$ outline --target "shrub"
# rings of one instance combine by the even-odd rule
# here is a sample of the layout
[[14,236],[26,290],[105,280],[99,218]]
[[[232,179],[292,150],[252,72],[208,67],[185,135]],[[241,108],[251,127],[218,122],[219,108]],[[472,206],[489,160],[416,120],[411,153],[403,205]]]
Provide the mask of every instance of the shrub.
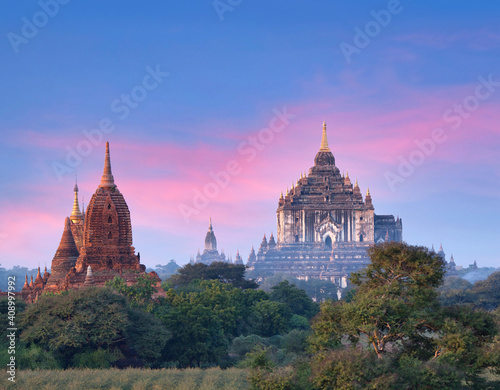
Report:
[[51,352],[47,351],[40,347],[32,344],[29,348],[24,347],[20,347],[16,352],[16,357],[18,368],[23,369],[42,369],[46,370],[51,369],[59,369],[63,367],[60,363]]
[[123,354],[118,350],[111,351],[104,349],[100,348],[93,351],[87,351],[80,353],[75,354],[73,358],[73,367],[78,368],[103,369],[111,368],[112,363],[121,358],[123,358]]

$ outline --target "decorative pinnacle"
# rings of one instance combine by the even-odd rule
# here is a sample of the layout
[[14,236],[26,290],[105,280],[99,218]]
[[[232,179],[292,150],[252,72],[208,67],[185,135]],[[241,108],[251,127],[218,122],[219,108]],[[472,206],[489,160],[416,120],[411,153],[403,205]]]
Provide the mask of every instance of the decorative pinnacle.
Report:
[[369,188],[367,188],[367,192],[366,196],[371,196],[370,193]]
[[329,152],[330,150],[328,144],[326,132],[326,121],[324,121],[323,126],[322,140],[321,141],[320,151]]
[[349,179],[349,176],[348,171],[347,169],[345,178],[348,179]]
[[80,211],[78,199],[78,190],[79,192],[78,186],[76,181],[75,179],[74,194],[74,199],[73,208],[71,214],[72,217],[82,217],[82,213]]
[[70,218],[68,217],[65,218],[65,223],[64,230],[72,231],[71,230]]
[[209,230],[212,230],[212,221],[210,216],[209,221]]
[[357,178],[355,182],[355,187],[359,187],[358,184]]
[[103,173],[99,187],[111,187],[115,186],[114,179],[113,174],[112,176],[110,157],[109,146],[109,142],[106,142],[106,147],[105,158],[104,169]]

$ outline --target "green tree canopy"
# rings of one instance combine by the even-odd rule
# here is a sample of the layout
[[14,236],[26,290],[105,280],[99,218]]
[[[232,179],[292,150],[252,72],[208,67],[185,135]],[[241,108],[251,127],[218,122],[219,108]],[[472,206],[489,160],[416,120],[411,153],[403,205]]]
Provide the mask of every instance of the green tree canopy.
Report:
[[[378,373],[364,384],[369,388],[374,388],[376,382],[391,388],[412,388],[427,377],[429,382],[440,388],[461,388],[462,379],[473,388],[485,388],[486,380],[480,375],[485,369],[498,367],[498,351],[492,347],[497,333],[497,326],[492,315],[466,306],[441,307],[437,298],[437,289],[442,282],[444,274],[444,260],[426,248],[391,242],[372,247],[369,251],[371,262],[366,269],[352,275],[351,279],[357,287],[355,294],[350,302],[327,302],[322,304],[320,313],[313,323],[314,334],[311,338],[311,346],[315,352],[319,368],[329,355],[328,350],[343,349],[345,344],[356,348],[368,345],[375,354],[388,368],[383,370],[398,375],[387,381],[378,382]],[[323,366],[318,378],[338,381],[344,366],[336,361]],[[353,372],[349,372],[352,377],[357,375]],[[362,360],[370,359],[365,356]]]
[[495,272],[488,276],[486,280],[482,281],[478,281],[473,285],[472,289],[472,293],[476,296],[477,300],[477,305],[482,308],[486,310],[494,310],[500,306],[500,272]]
[[273,287],[270,296],[271,301],[283,303],[289,307],[290,311],[294,314],[310,318],[319,312],[319,304],[314,303],[304,290],[298,288],[296,285],[292,284],[287,280],[286,280]]
[[245,279],[245,275],[246,267],[243,265],[239,265],[221,262],[215,262],[209,265],[207,265],[202,263],[188,264],[183,267],[178,269],[178,273],[172,276],[166,280],[170,286],[175,288],[188,285],[197,280],[218,280],[223,283],[231,284],[235,287],[243,289],[254,289],[258,287],[258,284],[252,280]]
[[141,357],[158,357],[170,335],[167,331],[151,314],[130,309],[124,296],[118,294],[109,288],[87,288],[79,290],[72,290],[61,294],[43,295],[34,303],[28,306],[22,315],[21,324],[22,331],[21,338],[25,343],[37,345],[58,355],[68,363],[74,354],[83,350],[89,350],[123,348],[133,348]]

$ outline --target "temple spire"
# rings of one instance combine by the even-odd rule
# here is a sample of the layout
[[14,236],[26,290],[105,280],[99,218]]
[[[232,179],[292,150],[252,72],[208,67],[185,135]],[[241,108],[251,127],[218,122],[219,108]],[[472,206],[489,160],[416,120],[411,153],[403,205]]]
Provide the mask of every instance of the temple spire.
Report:
[[114,179],[113,174],[112,176],[110,157],[109,146],[109,142],[106,142],[106,147],[105,158],[104,169],[103,173],[99,187],[111,187],[115,186]]
[[330,150],[328,144],[326,130],[326,121],[324,121],[323,126],[322,140],[321,141],[320,151],[324,151],[329,152]]
[[73,208],[71,214],[71,218],[69,219],[75,223],[82,219],[83,219],[83,215],[81,212],[79,207],[78,194],[79,189],[77,183],[76,179],[75,177],[74,195],[74,199]]

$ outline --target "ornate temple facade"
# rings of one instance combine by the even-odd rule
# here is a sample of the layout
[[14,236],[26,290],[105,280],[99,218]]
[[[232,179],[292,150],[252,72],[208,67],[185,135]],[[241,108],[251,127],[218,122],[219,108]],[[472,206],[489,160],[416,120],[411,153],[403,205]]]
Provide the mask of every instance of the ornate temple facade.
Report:
[[[135,253],[135,249],[132,245],[132,232],[130,212],[123,196],[116,185],[112,174],[109,147],[109,143],[106,143],[104,170],[101,181],[91,199],[85,214],[81,212],[78,199],[78,186],[75,184],[73,208],[70,216],[65,219],[62,237],[51,264],[51,274],[45,269],[43,279],[39,271],[34,282],[28,283],[27,277],[20,295],[28,302],[34,302],[42,292],[56,292],[89,286],[104,286],[106,282],[117,276],[123,278],[128,285],[134,284],[139,276],[146,274],[144,265],[140,264],[140,255]],[[160,286],[161,281],[155,272],[149,273],[157,280],[156,287],[159,294],[163,291]]]
[[371,244],[389,241],[402,241],[402,220],[391,215],[376,215],[369,190],[364,199],[357,181],[353,186],[348,173],[344,176],[335,164],[335,158],[328,145],[326,127],[324,122],[320,148],[314,159],[314,165],[306,175],[302,174],[294,186],[279,198],[277,212],[277,234],[275,239],[272,233],[268,241],[265,235],[256,255],[253,247],[246,265],[254,276],[264,277],[277,272],[282,272],[300,279],[318,278],[330,280],[340,287],[346,287],[348,274],[364,267],[369,261],[367,250]]

